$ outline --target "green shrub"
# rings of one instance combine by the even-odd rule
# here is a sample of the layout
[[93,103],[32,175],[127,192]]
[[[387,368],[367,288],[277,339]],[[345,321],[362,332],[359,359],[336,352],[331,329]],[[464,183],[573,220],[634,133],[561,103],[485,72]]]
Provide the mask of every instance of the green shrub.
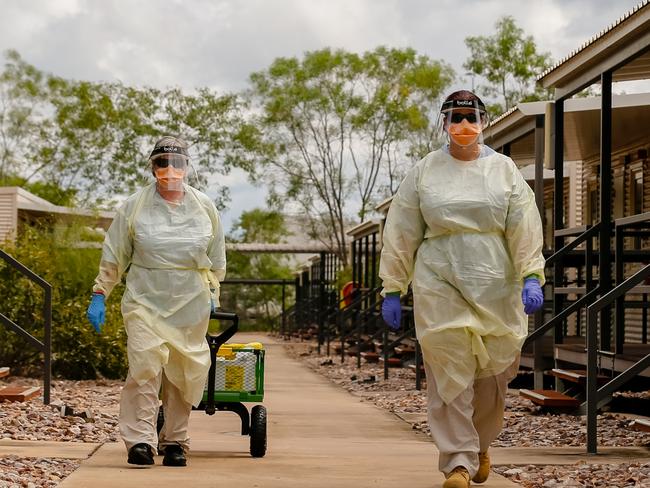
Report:
[[[101,249],[73,247],[84,230],[78,224],[64,228],[50,229],[26,227],[14,244],[2,245],[4,250],[52,285],[52,335],[53,373],[58,376],[71,379],[114,378],[124,378],[127,371],[126,338],[120,310],[120,299],[124,286],[118,285],[107,302],[106,320],[101,333],[97,335],[85,316],[101,254]],[[44,318],[43,313],[44,293],[42,289],[7,264],[4,260],[0,260],[0,312],[37,338],[42,341],[44,333]],[[10,366],[14,374],[39,375],[42,371],[42,354],[16,333],[0,325],[0,366]]]

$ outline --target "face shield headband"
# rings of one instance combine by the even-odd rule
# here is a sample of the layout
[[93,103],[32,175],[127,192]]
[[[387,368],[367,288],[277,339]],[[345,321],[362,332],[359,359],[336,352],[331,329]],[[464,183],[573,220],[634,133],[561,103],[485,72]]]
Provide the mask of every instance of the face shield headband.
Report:
[[151,153],[149,157],[150,161],[154,159],[158,156],[162,154],[178,154],[184,156],[189,159],[189,154],[185,148],[177,146],[161,146],[154,149]]
[[446,112],[450,111],[455,108],[460,109],[464,108],[467,109],[474,109],[479,111],[480,113],[485,114],[487,113],[485,105],[479,100],[449,100],[444,102],[441,108],[441,113],[445,114]]

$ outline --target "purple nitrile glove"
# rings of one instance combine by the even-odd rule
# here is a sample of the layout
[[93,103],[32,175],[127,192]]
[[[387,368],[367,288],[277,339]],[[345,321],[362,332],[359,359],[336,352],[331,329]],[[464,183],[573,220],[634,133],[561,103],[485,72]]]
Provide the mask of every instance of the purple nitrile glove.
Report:
[[390,329],[394,331],[400,329],[401,319],[401,304],[399,295],[392,295],[388,294],[383,298],[382,309],[382,317]]
[[101,333],[101,328],[105,321],[105,298],[103,294],[99,293],[93,293],[90,304],[87,311],[87,317],[97,333]]
[[543,306],[544,296],[538,279],[531,277],[525,279],[522,294],[522,302],[524,306],[524,310],[526,314],[532,314],[539,310]]

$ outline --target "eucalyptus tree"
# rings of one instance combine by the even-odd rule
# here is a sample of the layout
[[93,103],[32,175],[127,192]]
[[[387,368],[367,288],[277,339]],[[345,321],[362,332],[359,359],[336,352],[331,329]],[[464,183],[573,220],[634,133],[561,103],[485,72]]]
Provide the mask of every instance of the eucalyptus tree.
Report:
[[495,25],[496,32],[491,36],[470,36],[465,39],[465,43],[470,51],[470,56],[462,66],[470,72],[483,77],[488,81],[487,85],[480,86],[479,91],[483,94],[489,96],[501,96],[504,105],[498,103],[492,106],[491,112],[497,115],[511,108],[519,101],[530,101],[550,98],[548,94],[535,85],[536,78],[551,65],[551,58],[549,53],[540,53],[532,36],[526,36],[523,30],[517,26],[513,18],[509,16],[504,16],[497,21]]
[[407,168],[426,153],[435,143],[432,129],[441,93],[453,81],[453,70],[446,64],[418,54],[413,50],[380,48],[361,54],[329,49],[308,52],[301,58],[277,58],[267,69],[251,75],[251,94],[257,134],[249,134],[251,157],[261,165],[250,169],[256,178],[262,178],[270,185],[272,202],[297,207],[308,217],[311,235],[325,241],[347,261],[346,231],[348,226],[366,219],[375,204],[393,193]]
[[[176,87],[163,90],[148,87],[131,87],[119,82],[95,82],[67,79],[43,72],[25,62],[14,50],[6,54],[5,68],[0,75],[0,182],[19,181],[28,186],[43,182],[58,189],[66,195],[74,193],[78,204],[101,203],[131,192],[148,180],[147,156],[156,139],[162,135],[171,133],[187,140],[200,185],[206,187],[209,175],[226,175],[241,159],[238,138],[245,137],[246,127],[243,121],[241,98],[234,94],[219,94],[205,87],[188,94]],[[228,199],[227,189],[215,178],[210,180],[213,192],[219,187],[217,203],[222,204]]]

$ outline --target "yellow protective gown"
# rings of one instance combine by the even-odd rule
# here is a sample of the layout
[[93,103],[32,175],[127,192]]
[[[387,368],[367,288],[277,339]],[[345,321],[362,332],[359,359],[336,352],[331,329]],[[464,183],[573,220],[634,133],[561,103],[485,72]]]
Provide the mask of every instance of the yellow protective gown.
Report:
[[210,310],[210,287],[215,289],[214,299],[218,305],[219,282],[224,279],[226,265],[224,235],[218,212],[209,197],[186,184],[184,198],[180,204],[171,204],[160,196],[153,183],[128,198],[118,211],[105,237],[100,268],[93,290],[104,292],[107,297],[124,272],[129,267],[122,304],[122,312],[128,337],[127,346],[130,375],[140,385],[158,376],[162,368],[167,378],[183,393],[186,402],[197,405],[202,397],[210,361],[209,350],[205,337],[208,326]]
[[471,162],[454,159],[444,148],[430,153],[408,172],[390,206],[384,230],[379,276],[383,279],[383,294],[398,291],[405,295],[412,280],[415,324],[424,359],[433,371],[439,395],[448,404],[478,377],[499,375],[513,363],[527,334],[527,319],[521,301],[522,279],[535,273],[544,284],[544,269],[542,225],[532,191],[510,158],[484,147],[483,156]]

